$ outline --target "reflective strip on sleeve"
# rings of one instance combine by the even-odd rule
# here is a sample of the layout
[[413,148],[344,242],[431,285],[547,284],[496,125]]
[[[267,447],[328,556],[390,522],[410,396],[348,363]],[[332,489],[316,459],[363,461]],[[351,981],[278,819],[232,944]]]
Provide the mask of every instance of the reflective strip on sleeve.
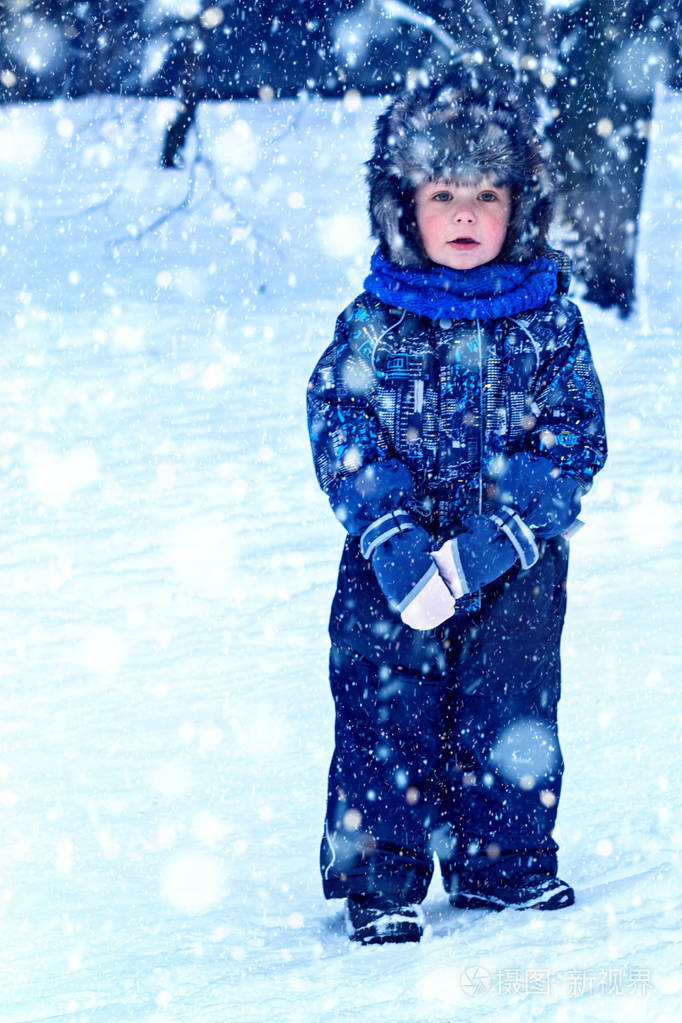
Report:
[[493,513],[490,517],[499,530],[507,536],[517,552],[522,568],[527,569],[533,566],[539,558],[539,553],[534,536],[530,528],[513,509],[506,506],[501,506],[501,510],[506,513],[506,517]]
[[363,557],[369,560],[375,549],[395,535],[416,527],[407,513],[400,508],[375,520],[363,533],[360,538],[360,546]]

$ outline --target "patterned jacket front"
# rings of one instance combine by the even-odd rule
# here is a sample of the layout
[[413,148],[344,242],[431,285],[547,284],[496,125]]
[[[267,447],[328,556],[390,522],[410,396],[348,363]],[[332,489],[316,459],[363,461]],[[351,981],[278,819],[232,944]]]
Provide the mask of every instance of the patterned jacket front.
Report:
[[[402,660],[408,646],[420,657],[425,634],[415,634],[392,613],[359,549],[359,536],[376,518],[402,507],[433,536],[434,548],[461,530],[467,515],[490,511],[485,470],[497,457],[523,450],[546,457],[574,477],[585,493],[607,457],[603,397],[578,308],[563,295],[554,295],[542,308],[498,320],[433,320],[384,303],[365,291],[339,316],[333,340],[314,369],[308,388],[309,428],[317,478],[347,532],[330,626],[331,638],[375,659]],[[485,590],[458,603],[457,611],[465,614],[485,605]],[[543,544],[565,552],[566,544],[559,538]]]

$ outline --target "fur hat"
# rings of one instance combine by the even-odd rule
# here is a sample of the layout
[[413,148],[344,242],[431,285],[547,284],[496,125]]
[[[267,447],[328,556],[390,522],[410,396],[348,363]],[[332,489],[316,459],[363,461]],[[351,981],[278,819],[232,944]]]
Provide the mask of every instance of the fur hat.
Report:
[[517,90],[501,81],[463,72],[459,76],[427,87],[419,86],[399,94],[376,122],[373,157],[368,161],[369,209],[372,234],[381,241],[392,261],[403,266],[423,266],[429,264],[416,223],[413,197],[416,188],[425,181],[442,179],[473,183],[487,177],[497,186],[509,186],[513,205],[506,238],[499,259],[509,262],[532,261],[544,247],[552,213],[554,193],[553,176],[545,162],[526,107]]

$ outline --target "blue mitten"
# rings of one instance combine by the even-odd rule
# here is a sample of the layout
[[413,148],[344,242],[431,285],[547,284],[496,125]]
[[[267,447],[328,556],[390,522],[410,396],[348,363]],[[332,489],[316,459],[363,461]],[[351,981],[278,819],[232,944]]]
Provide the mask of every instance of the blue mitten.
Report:
[[466,530],[447,542],[432,555],[441,575],[456,600],[492,582],[513,566],[518,559],[524,569],[530,568],[538,559],[538,551],[531,529],[512,508],[503,506],[490,516],[475,515],[466,521]]
[[412,521],[407,513],[399,509],[378,519],[365,530],[360,539],[361,551],[364,557],[370,561],[380,587],[393,611],[399,614],[404,622],[412,628],[425,630],[434,628],[453,615],[454,609],[453,596],[439,574],[430,553],[433,544],[425,530]]
[[487,476],[491,486],[489,491],[497,504],[514,507],[538,536],[548,538],[560,534],[572,524],[580,512],[580,501],[583,491],[576,479],[565,472],[548,458],[526,452],[517,452],[507,456],[498,456],[488,466]]

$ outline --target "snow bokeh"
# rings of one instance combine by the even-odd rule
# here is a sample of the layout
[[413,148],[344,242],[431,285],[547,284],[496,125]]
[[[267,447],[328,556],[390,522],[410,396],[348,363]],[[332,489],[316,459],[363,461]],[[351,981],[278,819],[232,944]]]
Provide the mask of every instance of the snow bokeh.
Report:
[[[19,117],[18,110],[13,111],[9,108],[9,116],[5,116],[0,127],[0,164],[9,169],[29,168],[41,158],[45,141],[40,125]],[[24,197],[16,187],[10,191],[9,202],[5,201],[4,218],[7,223],[13,223],[14,199],[21,201]]]
[[143,16],[145,23],[156,24],[167,18],[173,18],[185,20],[191,20],[199,14],[204,4],[199,0],[147,0],[144,4]]
[[333,258],[345,261],[361,255],[366,248],[366,218],[356,214],[338,213],[330,217],[322,219],[318,224],[321,246],[326,255]]
[[[659,92],[642,218],[639,306],[628,322],[586,305],[583,312],[606,394],[611,456],[582,507],[586,526],[572,541],[568,617],[564,639],[560,737],[566,765],[557,833],[562,874],[577,888],[577,906],[557,914],[455,913],[435,877],[425,908],[429,937],[417,948],[354,948],[347,939],[340,905],[322,900],[317,861],[334,724],[327,679],[326,627],[343,535],[313,477],[304,413],[306,382],[342,308],[361,287],[372,249],[366,226],[364,176],[378,100],[203,104],[198,112],[206,163],[197,165],[194,193],[188,201],[188,172],[158,169],[162,132],[173,102],[98,98],[0,108],[3,236],[0,485],[4,515],[0,751],[1,1023],[60,1019],[68,1023],[291,1022],[448,1023],[455,1019],[635,1021],[676,1019],[682,980],[679,957],[681,806],[679,387],[681,99]],[[502,736],[497,750],[514,784],[541,786],[552,759],[523,759],[523,736]]]
[[252,171],[258,163],[261,156],[258,140],[247,120],[241,117],[237,117],[226,125],[216,136],[213,143],[213,148],[215,155],[221,166],[246,172]]
[[27,452],[27,468],[26,473],[28,486],[38,499],[46,505],[65,505],[74,493],[90,486],[99,476],[99,460],[95,450],[86,445],[63,451],[56,450],[40,445],[35,450]]
[[17,64],[26,68],[38,76],[47,72],[57,73],[66,64],[66,52],[65,41],[58,28],[47,19],[35,20],[30,16],[16,17],[4,34],[4,44],[8,52]]
[[[559,752],[556,741],[550,730],[539,722],[530,718],[517,721],[504,730],[491,749],[490,759],[500,773],[511,783],[525,790],[533,789],[544,779],[548,778],[557,770],[559,763]],[[548,791],[545,796],[552,796]]]
[[163,898],[174,907],[188,914],[203,914],[218,907],[225,899],[223,867],[219,858],[199,850],[177,852],[169,860],[162,871],[161,888]]

